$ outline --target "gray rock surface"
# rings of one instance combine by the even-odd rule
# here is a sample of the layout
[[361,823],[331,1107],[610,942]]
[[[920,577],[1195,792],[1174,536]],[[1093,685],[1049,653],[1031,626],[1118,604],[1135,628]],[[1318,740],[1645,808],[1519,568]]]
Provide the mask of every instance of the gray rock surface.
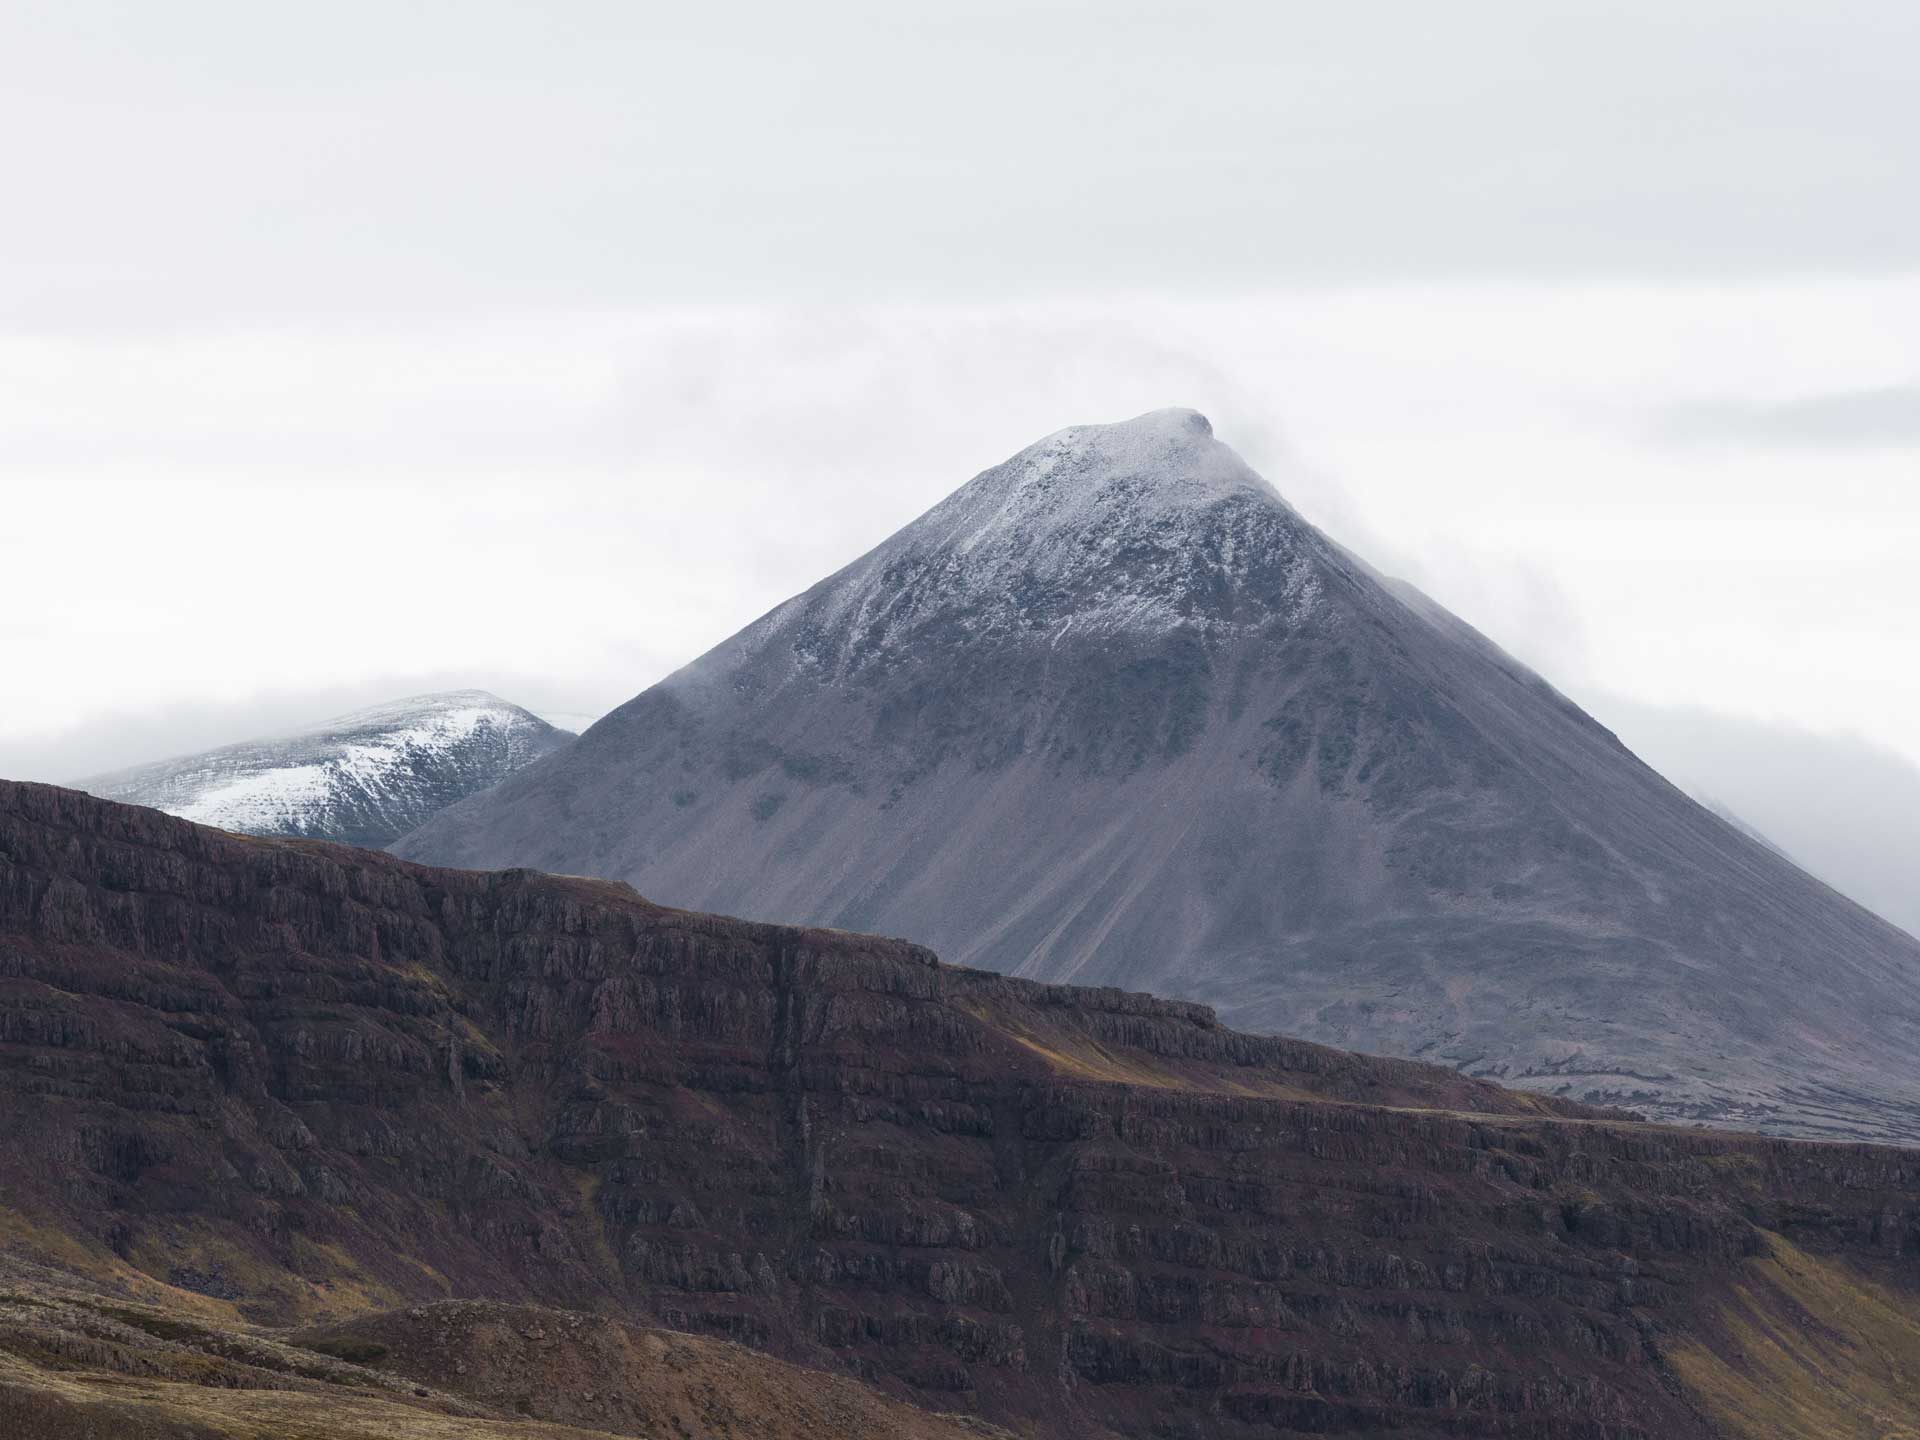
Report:
[[77,787],[103,798],[150,806],[181,817],[240,833],[326,839],[379,847],[408,832],[445,807],[491,785],[521,766],[551,753],[573,737],[487,691],[462,690],[410,697],[345,715],[296,735],[251,741],[103,775],[79,783]]
[[1230,1024],[1441,1062],[1545,1092],[1632,1106],[1663,1119],[1920,1142],[1920,945],[1681,794],[1549,684],[1413,589],[1383,578],[1306,523],[1189,410],[1058,432],[980,476],[880,546],[616,710],[565,750],[435,817],[394,849],[449,866],[524,866],[622,879],[664,904],[907,935],[960,962],[1050,980],[1119,985],[1210,1002]]

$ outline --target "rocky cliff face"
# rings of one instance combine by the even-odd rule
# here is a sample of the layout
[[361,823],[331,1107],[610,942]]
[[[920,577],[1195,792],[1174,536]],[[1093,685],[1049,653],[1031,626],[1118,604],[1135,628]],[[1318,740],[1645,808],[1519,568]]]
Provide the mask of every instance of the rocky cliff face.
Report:
[[[1661,1129],[1420,1065],[1227,1031],[1201,1006],[954,969],[906,942],[667,910],[607,881],[438,871],[322,843],[243,839],[49,787],[0,785],[0,1201],[11,1247],[266,1321],[325,1321],[446,1295],[562,1305],[718,1337],[853,1375],[932,1410],[970,1410],[1033,1435],[1234,1436],[1283,1433],[1575,1437],[1704,1437],[1806,1380],[1796,1353],[1758,1370],[1753,1327],[1791,1312],[1839,1337],[1864,1314],[1911,1317],[1920,1276],[1920,1161],[1909,1151]],[[1892,1353],[1876,1334],[1833,1345],[1863,1358]]]
[[441,814],[395,848],[419,861],[607,875],[672,904],[915,936],[951,960],[1046,980],[1122,985],[1212,1003],[1231,1024],[1450,1064],[1530,1088],[1687,1119],[1805,1135],[1920,1140],[1920,946],[1680,794],[1544,681],[1414,591],[1384,580],[1303,520],[1189,410],[1057,433],[977,477],[912,525],[608,716],[564,752]]
[[418,827],[445,807],[485,789],[516,770],[559,749],[572,735],[485,691],[465,690],[414,696],[345,715],[295,735],[252,741],[120,771],[82,782],[80,788],[107,798],[148,805],[194,821],[248,834],[297,836],[379,847]]

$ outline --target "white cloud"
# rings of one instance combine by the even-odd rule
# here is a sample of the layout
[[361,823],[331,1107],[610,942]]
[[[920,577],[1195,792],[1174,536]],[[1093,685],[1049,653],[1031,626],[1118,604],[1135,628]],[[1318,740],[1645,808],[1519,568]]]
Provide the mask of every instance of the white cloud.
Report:
[[1615,697],[1601,697],[1597,704],[1629,747],[1681,787],[1736,816],[1811,872],[1889,920],[1920,937],[1920,892],[1913,883],[1915,855],[1920,853],[1920,765],[1857,737],[1758,723],[1692,707],[1650,707]]
[[1912,448],[1920,445],[1920,385],[1907,384],[1760,399],[1738,398],[1683,402],[1659,408],[1650,418],[1650,437],[1664,443],[1829,450],[1842,447],[1879,447]]
[[1920,368],[1920,281],[1741,287],[1509,286],[1277,293],[1234,300],[803,306],[504,314],[456,324],[247,331],[216,336],[15,338],[0,343],[0,565],[17,600],[0,610],[8,689],[0,714],[0,773],[51,773],[61,733],[117,726],[127,762],[149,757],[172,730],[141,719],[185,707],[274,708],[275,699],[470,684],[573,716],[607,708],[875,542],[972,474],[1050,429],[1173,403],[1194,404],[1308,513],[1384,568],[1405,575],[1568,687],[1863,734],[1919,758],[1920,673],[1900,662],[1920,621],[1909,561],[1920,533],[1910,454],[1895,450],[1697,452],[1641,443],[1648,408],[1717,393],[1789,393],[1811,381],[1863,388]]
[[8,179],[8,224],[0,230],[0,321],[41,330],[258,325],[299,317],[470,314],[483,307],[1087,295],[1105,293],[1227,294],[1304,282],[1884,272],[1920,264],[1920,199],[1900,136],[1920,133],[1920,89],[1910,84],[1920,11],[1901,1],[1619,0],[1602,8],[1500,0],[1312,6],[1153,0],[1026,0],[1021,4],[636,5],[618,0],[264,6],[239,0],[64,0],[13,7],[0,63],[0,152]]

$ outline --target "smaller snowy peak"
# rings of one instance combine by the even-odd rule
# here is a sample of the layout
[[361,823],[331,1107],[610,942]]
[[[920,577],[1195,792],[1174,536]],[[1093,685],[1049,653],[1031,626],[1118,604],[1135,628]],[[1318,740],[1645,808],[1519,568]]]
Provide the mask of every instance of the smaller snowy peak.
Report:
[[338,716],[292,738],[373,734],[392,744],[447,745],[457,743],[488,727],[506,736],[539,737],[554,729],[530,712],[485,690],[459,690],[408,697]]
[[561,747],[571,736],[486,690],[465,690],[413,696],[342,715],[296,734],[246,742],[96,778],[81,785],[95,795],[151,806],[187,819],[243,833],[330,839],[380,846],[406,833],[440,810]]
[[321,733],[366,725],[376,726],[441,717],[471,719],[484,716],[496,717],[515,723],[537,719],[531,713],[486,690],[463,689],[410,696],[347,713],[322,722],[307,733]]

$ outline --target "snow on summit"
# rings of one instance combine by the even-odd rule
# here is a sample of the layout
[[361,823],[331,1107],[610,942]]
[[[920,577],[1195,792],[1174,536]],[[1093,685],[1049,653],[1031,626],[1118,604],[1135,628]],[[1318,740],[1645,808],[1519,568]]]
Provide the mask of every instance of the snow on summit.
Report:
[[103,797],[152,806],[193,821],[243,833],[339,840],[361,845],[385,845],[444,808],[556,749],[570,737],[529,712],[483,690],[463,690],[410,697],[344,715],[294,735],[251,741],[98,777],[81,787]]
[[1317,590],[1313,559],[1319,540],[1267,481],[1217,438],[1204,414],[1171,407],[1112,424],[1074,426],[1055,432],[979,475],[867,555],[779,608],[736,639],[742,649],[789,647],[801,665],[861,666],[936,634],[953,640],[1018,631],[1053,640],[1065,633],[1208,631],[1311,607]]
[[1165,408],[1116,424],[1069,427],[1045,438],[975,478],[896,537],[943,546],[963,555],[991,549],[1010,562],[1040,565],[1048,574],[1086,567],[1134,540],[1150,538],[1169,548],[1217,506],[1239,499],[1258,508],[1286,509],[1278,494],[1229,447],[1215,439],[1209,421],[1195,410]]

